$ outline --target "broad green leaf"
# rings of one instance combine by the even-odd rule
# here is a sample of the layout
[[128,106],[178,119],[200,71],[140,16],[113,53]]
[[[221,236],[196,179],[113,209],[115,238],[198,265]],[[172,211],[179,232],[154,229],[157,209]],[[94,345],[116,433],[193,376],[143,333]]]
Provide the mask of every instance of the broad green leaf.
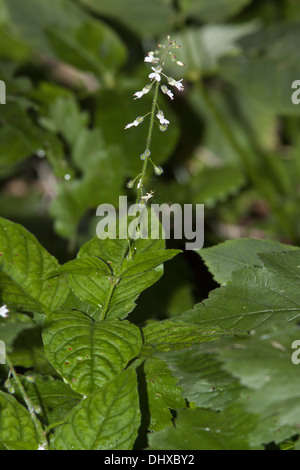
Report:
[[38,443],[38,439],[37,432],[30,415],[26,408],[19,404],[14,397],[1,391],[0,392],[0,442],[5,443],[7,441],[23,441],[26,443],[34,445]]
[[135,371],[131,368],[118,375],[108,382],[95,393],[89,396],[84,400],[70,412],[66,419],[66,423],[57,429],[52,440],[52,447],[57,450],[131,450],[134,444],[140,424],[139,400],[137,388],[137,382]]
[[7,0],[6,4],[12,23],[16,25],[21,36],[30,46],[41,51],[45,54],[49,54],[70,63],[83,70],[91,70],[104,76],[108,79],[109,71],[117,69],[122,64],[125,57],[125,50],[123,44],[114,32],[105,24],[99,20],[95,20],[86,12],[73,2],[65,0],[53,0],[51,4],[37,0],[29,0],[25,3],[20,0]]
[[[246,153],[251,165],[262,166],[261,156],[254,151],[249,144],[249,126],[256,143],[267,152],[274,151],[276,147],[276,117],[273,111],[265,108],[260,102],[253,101],[250,96],[236,88],[225,86],[226,91],[206,82],[196,82],[187,97],[189,104],[200,119],[206,122],[202,143],[203,147],[201,154],[203,162],[201,167],[198,154],[194,157],[195,163],[199,167],[200,178],[202,166],[205,162],[204,169],[213,170],[218,170],[222,167],[228,171],[232,168],[240,169],[241,174],[245,174],[245,169],[241,160],[241,152]],[[239,103],[239,112],[232,110],[232,101]],[[233,145],[230,135],[234,134],[234,139],[237,145]],[[233,188],[239,189],[241,185],[235,185],[231,178]],[[194,174],[196,181],[198,174]]]
[[158,431],[163,429],[168,426],[171,426],[172,415],[170,410],[178,410],[186,407],[186,403],[181,393],[181,389],[176,384],[177,381],[171,373],[166,364],[158,358],[150,358],[145,361],[144,370],[146,383],[147,387],[148,403],[150,414],[150,422],[148,427],[150,431]]
[[156,352],[174,350],[188,348],[195,344],[209,341],[213,341],[219,338],[224,334],[231,334],[217,327],[198,327],[200,325],[179,321],[164,320],[166,321],[154,322],[149,324],[142,330],[144,341],[144,345],[142,351],[142,355],[151,355]]
[[12,351],[8,354],[15,367],[19,366],[28,369],[30,369],[36,373],[48,375],[57,375],[56,371],[47,359],[45,350],[43,346],[40,327],[34,327],[36,328],[25,329],[21,332],[19,334],[12,345]]
[[103,0],[100,2],[96,0],[79,0],[82,4],[90,8],[96,13],[115,20],[135,32],[142,36],[148,36],[153,37],[153,35],[166,32],[166,24],[172,20],[172,11],[165,1],[161,0],[151,0],[151,2],[144,0],[128,0],[125,2],[122,0],[114,0],[114,2],[107,0]]
[[205,0],[180,0],[179,4],[182,10],[185,14],[187,16],[194,19],[195,18],[208,22],[217,21],[221,21],[226,19],[238,13],[242,9],[249,4],[251,0],[210,0],[209,2]]
[[102,135],[100,129],[90,130],[82,127],[81,131],[73,142],[72,160],[76,168],[80,170],[81,178],[77,177],[61,183],[58,187],[58,193],[56,199],[54,199],[50,207],[51,214],[55,219],[55,227],[57,232],[62,236],[66,238],[74,236],[79,222],[88,209],[95,208],[101,203],[108,203],[118,206],[118,195],[121,194],[122,189],[124,166],[124,161],[117,146],[108,147],[104,145]]
[[[40,375],[33,375],[29,374],[19,378],[20,379],[28,397],[33,405],[38,416],[42,416],[44,421],[47,425],[63,421],[67,413],[81,401],[82,396],[73,391],[71,387],[63,382],[50,376]],[[14,380],[10,380],[14,384],[15,392],[18,393],[18,389]]]
[[127,366],[128,362],[138,355],[142,344],[139,328],[127,321],[111,320],[96,322],[83,313],[74,311],[57,311],[47,316],[43,333],[43,339],[47,355],[52,364],[75,391],[86,395],[95,391],[120,372]]
[[[30,55],[30,48],[25,45],[19,38],[16,38],[11,27],[8,25],[0,24],[1,49],[0,54],[0,59],[9,61],[13,60],[17,63],[22,63],[29,59]],[[0,16],[2,20],[2,15],[0,12]]]
[[294,80],[299,77],[300,69],[299,64],[290,63],[284,56],[284,60],[278,61],[269,59],[265,57],[248,56],[245,54],[234,58],[230,57],[222,59],[219,65],[220,74],[227,80],[244,93],[251,97],[253,101],[258,102],[267,109],[281,115],[299,115],[299,106],[294,105],[291,99],[293,91],[291,87]]
[[[84,259],[85,257],[96,256],[100,258],[108,264],[113,272],[114,278],[110,276],[102,277],[94,275],[86,276],[78,274],[69,276],[70,285],[77,297],[81,300],[86,302],[100,310],[108,318],[123,318],[129,314],[135,306],[135,301],[141,292],[150,286],[160,278],[163,273],[163,267],[161,263],[161,259],[165,259],[169,257],[168,252],[163,250],[164,244],[164,240],[146,239],[139,239],[135,241],[131,261],[125,261],[124,257],[128,248],[128,241],[120,239],[108,239],[101,240],[96,237],[82,247],[78,254],[78,259]],[[148,257],[145,250],[153,251],[158,255],[157,250],[161,250],[161,255],[158,259],[159,263],[152,261],[154,267],[146,272],[140,272],[124,278],[121,275],[121,270],[124,262],[126,269],[130,267],[131,273],[146,268],[141,266],[140,261],[142,255]],[[171,258],[175,255],[171,250]],[[148,269],[149,265],[147,261]]]
[[300,313],[300,297],[298,288],[300,276],[299,270],[300,262],[300,250],[294,250],[284,253],[273,253],[259,255],[263,262],[263,267],[249,267],[234,272],[231,283],[211,292],[209,299],[202,304],[196,304],[194,311],[185,312],[179,319],[193,322],[202,326],[215,325],[225,329],[232,328],[247,331],[260,328],[273,322],[283,325],[298,317]]
[[268,60],[274,60],[279,62],[283,60],[288,61],[288,63],[296,65],[299,61],[300,55],[298,49],[293,47],[294,42],[299,40],[299,17],[296,21],[290,22],[275,22],[267,25],[254,34],[241,40],[241,45],[248,55],[255,56],[263,55]]
[[[62,146],[59,141],[54,135],[47,132],[36,126],[22,105],[22,101],[17,103],[11,103],[1,111],[0,122],[2,125],[0,129],[0,137],[2,143],[0,153],[0,171],[3,172],[8,166],[12,166],[33,155],[38,155],[41,151],[48,156],[54,167],[57,170],[65,164],[63,157],[63,151]],[[14,142],[14,146],[11,146],[11,142]],[[32,104],[32,108],[37,106]]]
[[21,450],[38,450],[38,444],[33,443],[24,441],[13,441],[7,440],[3,443],[2,443],[7,450],[16,450],[14,451]]
[[176,421],[176,427],[169,428],[149,435],[149,450],[251,450],[252,446],[248,441],[248,434],[254,427],[259,419],[256,416],[249,413],[244,413],[243,410],[237,407],[233,407],[220,413],[211,410],[195,409],[190,409],[179,412]]
[[205,204],[206,207],[210,208],[215,206],[218,202],[227,200],[231,195],[235,195],[245,184],[245,176],[243,171],[237,167],[229,165],[225,165],[219,168],[205,168],[194,177],[190,182],[193,204]]
[[86,257],[84,258],[72,260],[68,262],[54,270],[46,274],[45,278],[49,278],[60,275],[66,274],[70,274],[77,275],[75,274],[87,275],[91,274],[103,276],[112,276],[111,270],[107,264],[100,259],[95,257]]
[[[218,357],[214,354],[202,350],[204,349],[198,345],[194,345],[186,350],[161,352],[156,356],[165,361],[173,375],[177,380],[177,385],[182,391],[182,395],[194,406],[206,408],[210,408],[217,411],[223,409],[237,400],[243,388],[237,379],[223,369]],[[209,346],[205,349],[209,350]]]
[[[65,300],[69,292],[69,288],[64,278],[55,278],[47,280],[42,280],[42,277],[48,272],[58,267],[58,263],[56,259],[47,252],[39,243],[33,235],[20,225],[2,218],[0,218],[0,269],[4,275],[1,279],[1,285],[2,295],[10,304],[16,308],[27,309],[31,310],[34,304],[34,310],[47,313],[50,310],[58,308]],[[12,294],[17,292],[18,296],[15,299]]]
[[70,146],[73,146],[76,139],[83,128],[85,128],[89,121],[89,115],[85,112],[80,112],[79,105],[74,96],[70,95],[71,96],[58,96],[53,103],[49,106],[47,117],[40,117],[40,123],[51,132],[60,133],[67,141]]
[[295,249],[295,247],[270,240],[250,239],[242,239],[228,240],[221,244],[208,248],[203,249],[198,252],[217,282],[221,284],[226,284],[231,278],[232,274],[235,270],[252,266],[262,267],[263,263],[259,255],[261,253],[284,252]]

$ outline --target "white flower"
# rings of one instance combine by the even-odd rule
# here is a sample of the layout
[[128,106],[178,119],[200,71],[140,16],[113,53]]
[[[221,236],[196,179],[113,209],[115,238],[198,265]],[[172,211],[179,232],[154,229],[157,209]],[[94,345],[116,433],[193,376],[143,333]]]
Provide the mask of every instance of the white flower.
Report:
[[161,125],[166,126],[168,126],[169,122],[168,120],[164,118],[164,114],[163,111],[159,110],[157,114],[158,115],[156,115],[159,120]]
[[159,81],[161,80],[161,76],[160,74],[162,70],[163,69],[159,66],[157,67],[151,67],[151,68],[154,72],[149,75],[149,77],[151,80],[155,79],[153,80]]
[[126,125],[125,128],[126,129],[127,129],[133,126],[138,126],[142,121],[143,123],[144,118],[142,117],[137,117],[133,122]]
[[139,92],[134,93],[135,98],[133,99],[137,99],[141,98],[141,97],[149,92],[151,88],[151,84],[146,86],[145,86],[142,91],[137,91]]
[[168,81],[169,85],[174,86],[180,91],[183,91],[184,89],[184,88],[181,82],[182,82],[183,79],[182,79],[178,81],[177,81],[174,79],[170,77],[168,77]]
[[160,59],[158,57],[154,57],[154,53],[155,52],[151,51],[147,54],[149,55],[145,57],[144,62],[145,62],[154,63],[152,64],[158,63]]
[[174,94],[164,85],[160,87],[162,88],[161,89],[163,93],[169,96],[172,101],[174,98]]
[[138,99],[142,97],[144,95],[143,91],[139,91],[135,93],[134,94],[135,98],[133,99]]
[[141,197],[141,199],[145,201],[147,203],[149,199],[153,197],[154,191],[151,190],[150,193],[146,193],[146,195]]
[[3,305],[0,309],[0,315],[2,318],[6,318],[9,317],[8,313],[9,311],[6,306],[7,305]]
[[39,444],[37,451],[38,450],[45,450],[45,449],[44,445]]

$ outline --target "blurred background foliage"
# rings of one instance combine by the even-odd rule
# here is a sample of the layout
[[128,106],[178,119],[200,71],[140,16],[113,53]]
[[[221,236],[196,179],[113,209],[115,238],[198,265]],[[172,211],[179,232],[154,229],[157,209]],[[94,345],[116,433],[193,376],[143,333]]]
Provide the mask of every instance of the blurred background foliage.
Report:
[[[270,238],[299,245],[300,233],[300,140],[299,125],[300,107],[291,103],[292,82],[300,78],[300,52],[297,46],[300,39],[300,3],[296,0],[54,0],[0,0],[0,77],[7,85],[7,104],[0,107],[0,215],[22,224],[36,235],[40,242],[62,262],[74,257],[81,244],[95,235],[96,207],[103,203],[118,204],[119,195],[126,195],[134,201],[134,191],[126,188],[127,181],[138,173],[141,167],[140,154],[144,151],[147,124],[124,132],[124,126],[150,109],[151,95],[134,102],[132,94],[147,84],[149,69],[143,62],[143,57],[169,34],[181,45],[177,56],[186,66],[175,71],[171,65],[167,73],[178,79],[184,77],[185,92],[176,94],[174,102],[162,95],[162,106],[171,124],[165,134],[155,129],[152,151],[153,160],[164,167],[163,177],[148,177],[147,190],[154,190],[155,203],[205,203],[205,245],[210,246],[229,238],[246,237]],[[177,315],[206,296],[213,283],[197,254],[187,252],[166,266],[167,275],[155,286],[144,293],[143,314],[160,317]],[[185,247],[170,241],[170,247]]]

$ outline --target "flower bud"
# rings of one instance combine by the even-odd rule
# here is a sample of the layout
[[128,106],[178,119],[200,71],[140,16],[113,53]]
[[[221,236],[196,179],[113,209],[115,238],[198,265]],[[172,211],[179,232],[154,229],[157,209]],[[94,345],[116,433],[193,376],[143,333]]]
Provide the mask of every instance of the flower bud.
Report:
[[162,167],[154,166],[154,168],[155,174],[159,176],[163,174],[163,170]]

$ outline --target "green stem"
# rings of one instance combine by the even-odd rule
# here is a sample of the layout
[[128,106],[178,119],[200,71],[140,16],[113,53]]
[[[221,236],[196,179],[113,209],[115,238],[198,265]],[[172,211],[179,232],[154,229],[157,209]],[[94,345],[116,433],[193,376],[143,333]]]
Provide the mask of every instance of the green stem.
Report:
[[[147,139],[145,152],[150,152],[152,136],[153,132],[155,113],[157,104],[158,94],[160,82],[158,81],[157,80],[155,87],[154,96],[152,104],[151,114],[149,127]],[[144,163],[142,169],[141,176],[139,182],[140,183],[136,200],[136,205],[140,202],[143,189],[144,178],[145,178],[146,173],[149,160],[149,155],[145,157]]]
[[39,444],[43,445],[44,447],[48,444],[45,438],[42,426],[35,413],[35,411],[34,407],[31,402],[19,378],[9,357],[6,354],[6,361],[8,365],[15,380],[21,395],[26,405],[29,412],[37,433],[39,440]]

